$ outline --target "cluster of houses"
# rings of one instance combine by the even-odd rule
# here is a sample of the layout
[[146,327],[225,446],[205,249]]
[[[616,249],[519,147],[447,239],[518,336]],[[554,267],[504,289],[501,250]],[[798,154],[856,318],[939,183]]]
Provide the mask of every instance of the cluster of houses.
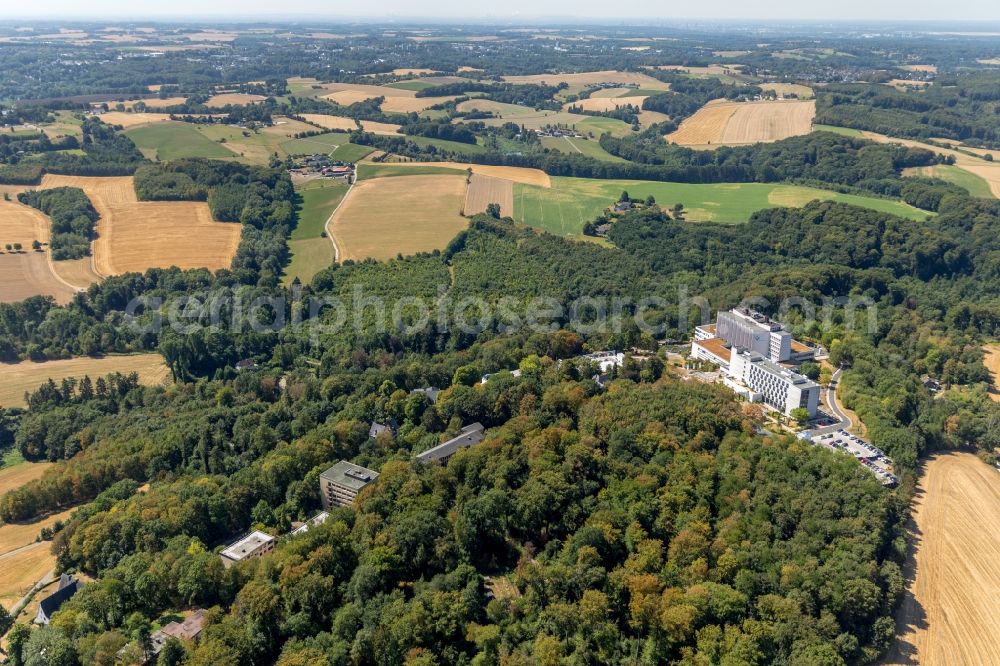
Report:
[[293,174],[317,176],[325,178],[343,178],[349,181],[353,178],[356,169],[355,164],[333,160],[327,155],[315,154],[303,158],[297,161],[294,167],[288,171]]
[[543,128],[535,131],[537,137],[542,138],[573,138],[582,139],[586,137],[573,129],[555,126],[547,126]]

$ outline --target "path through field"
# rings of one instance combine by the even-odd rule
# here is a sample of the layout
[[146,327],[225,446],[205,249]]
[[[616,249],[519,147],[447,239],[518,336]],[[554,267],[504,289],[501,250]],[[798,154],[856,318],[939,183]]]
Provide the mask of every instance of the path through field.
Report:
[[140,202],[135,195],[132,177],[86,177],[46,175],[41,183],[44,189],[65,186],[83,188],[100,216],[97,225],[97,238],[93,244],[94,271],[103,276],[117,275],[129,272],[142,272],[153,267],[206,268],[213,270],[229,267],[240,240],[241,228],[239,224],[214,222],[206,202]]
[[907,573],[911,585],[897,618],[897,642],[884,663],[890,665],[938,666],[996,664],[1000,650],[1000,614],[997,603],[1000,598],[1000,473],[970,453],[951,453],[936,456],[925,463],[914,501],[912,527],[916,542]]
[[984,346],[984,364],[992,378],[989,394],[992,400],[1000,402],[1000,343],[993,343]]

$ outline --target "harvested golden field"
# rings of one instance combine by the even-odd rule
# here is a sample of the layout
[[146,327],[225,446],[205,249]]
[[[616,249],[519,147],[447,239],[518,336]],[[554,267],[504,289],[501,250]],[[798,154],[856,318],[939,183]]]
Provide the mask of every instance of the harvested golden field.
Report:
[[242,106],[262,102],[267,98],[263,96],[255,94],[233,93],[225,93],[212,96],[205,102],[206,106],[214,108],[221,108],[230,105]]
[[180,96],[164,98],[151,98],[139,100],[133,100],[125,102],[126,109],[130,109],[134,108],[135,104],[141,101],[150,109],[158,109],[185,104],[188,97]]
[[361,123],[363,131],[383,135],[391,135],[398,134],[401,127],[400,125],[392,123],[387,123],[374,121],[362,120]]
[[640,109],[647,96],[636,96],[632,97],[592,97],[565,104],[562,110],[569,111],[571,107],[577,107],[581,108],[585,111],[600,112],[608,112],[624,106],[633,106]]
[[[43,462],[36,463],[22,462],[0,470],[0,496],[39,478],[53,463]],[[7,552],[13,548],[4,547],[5,541],[0,538],[0,553]],[[0,535],[4,534],[5,529],[11,526],[0,526]],[[13,545],[16,547],[30,543],[30,540]]]
[[667,136],[668,141],[682,145],[700,147],[723,145],[737,145],[776,141],[793,136],[808,134],[812,129],[812,119],[815,115],[815,101],[773,101],[740,103],[717,100],[707,104],[681,124],[677,131]]
[[488,204],[493,203],[501,204],[501,216],[513,216],[513,181],[507,179],[475,174],[470,179],[464,211],[467,216],[484,213]]
[[143,385],[156,386],[163,384],[168,376],[168,370],[161,356],[155,353],[130,355],[111,355],[100,357],[80,357],[39,363],[28,361],[0,366],[0,406],[4,407],[25,406],[24,393],[35,390],[50,379],[58,383],[69,377],[81,378],[88,374],[92,379],[116,372],[124,374],[137,372]]
[[52,268],[59,279],[78,289],[84,290],[92,284],[100,282],[102,278],[93,269],[93,257],[86,257],[75,260],[68,260],[52,262]]
[[49,295],[54,297],[57,303],[66,304],[72,299],[77,290],[69,284],[65,283],[54,273],[47,254],[43,252],[34,252],[30,250],[19,254],[0,254],[0,292],[0,302],[16,302],[32,296],[41,295]]
[[1000,162],[995,161],[990,162],[967,153],[972,152],[978,155],[993,154],[994,158],[1000,157],[1000,151],[987,151],[989,150],[963,147],[959,150],[954,150],[907,139],[901,139],[867,131],[860,132],[864,138],[881,143],[897,143],[909,147],[923,148],[942,155],[954,157],[954,166],[980,177],[987,182],[994,197],[1000,198]]
[[992,377],[990,392],[990,397],[995,401],[1000,401],[1000,343],[995,343],[984,346],[984,364]]
[[163,113],[141,113],[110,111],[99,116],[102,122],[111,125],[120,125],[127,129],[134,127],[171,120],[169,114]]
[[43,243],[47,243],[50,235],[50,222],[48,217],[37,209],[20,203],[13,197],[9,202],[0,198],[0,252],[3,252],[6,244],[21,243],[23,248],[30,251],[32,242],[36,240]]
[[50,553],[51,542],[40,542],[10,553],[0,555],[0,604],[9,610],[41,579],[55,567],[55,556]]
[[413,175],[415,176],[377,178],[359,182],[353,187],[329,222],[328,229],[337,247],[339,260],[373,258],[380,260],[388,260],[401,253],[407,255],[445,248],[456,234],[467,227],[467,222],[460,213],[465,203],[466,179],[465,175]]
[[[51,526],[57,522],[67,520],[73,510],[67,510],[60,513],[50,515],[31,523],[13,523],[0,526],[0,555],[7,553],[35,542],[41,529]],[[14,467],[28,466],[33,467],[43,465],[47,467],[50,463],[22,463]]]
[[897,618],[897,641],[884,663],[894,665],[949,666],[956,664],[993,664],[1000,653],[1000,615],[997,611],[997,601],[1000,597],[1000,474],[970,453],[951,453],[936,456],[926,462],[915,494],[912,527],[915,546],[906,571],[910,584]]
[[641,126],[644,130],[654,124],[660,123],[669,120],[669,115],[660,112],[643,110],[637,115]]
[[808,86],[799,84],[779,83],[762,83],[758,85],[761,89],[774,92],[780,96],[787,95],[795,95],[802,99],[808,99],[814,97],[814,90]]
[[736,64],[716,64],[718,65],[700,66],[666,65],[648,67],[652,69],[668,70],[685,72],[692,76],[699,77],[720,77],[724,76],[729,77],[740,74],[740,69],[744,65]]
[[469,66],[462,66],[455,70],[459,73],[463,73],[480,72],[485,70]]
[[97,223],[97,238],[93,244],[94,262],[97,273],[104,276],[133,272],[141,272],[154,267],[206,268],[213,270],[229,267],[239,242],[241,229],[239,224],[215,222],[212,218],[207,204],[202,202],[139,202],[135,194],[132,177],[91,177],[59,176],[47,174],[42,181],[42,188],[66,186],[82,188],[91,200],[100,217]]
[[590,72],[509,76],[503,76],[504,81],[521,84],[534,84],[545,83],[551,85],[556,85],[563,82],[570,86],[587,86],[607,83],[634,84],[646,89],[665,90],[669,89],[669,84],[665,83],[646,74],[635,72],[624,72],[609,70]]
[[931,85],[931,82],[919,80],[899,79],[893,79],[888,81],[885,85],[888,85],[898,89],[915,88],[922,88]]
[[393,167],[434,167],[451,168],[466,171],[471,168],[473,173],[491,177],[505,179],[520,183],[548,188],[552,186],[550,176],[540,169],[460,163],[454,162],[406,162],[404,163],[394,163]]
[[308,121],[326,129],[353,131],[357,129],[357,122],[353,119],[344,117],[319,114],[302,114],[302,117]]
[[433,74],[437,72],[437,70],[424,68],[397,68],[392,70],[391,74],[398,76],[421,76]]
[[938,69],[936,65],[928,64],[917,64],[915,65],[905,65],[900,68],[907,71],[933,73],[937,73]]
[[381,110],[388,113],[400,113],[421,112],[429,107],[455,98],[454,96],[446,97],[416,97],[416,91],[396,88],[362,84],[331,83],[323,84],[323,88],[332,91],[322,97],[342,105],[348,105],[379,97],[386,98],[381,106]]

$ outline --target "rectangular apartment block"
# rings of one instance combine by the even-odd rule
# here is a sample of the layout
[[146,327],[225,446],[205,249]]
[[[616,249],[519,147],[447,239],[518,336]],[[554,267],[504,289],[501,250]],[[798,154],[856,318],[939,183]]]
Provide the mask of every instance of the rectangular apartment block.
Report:
[[351,506],[358,493],[365,487],[376,480],[380,474],[374,471],[346,461],[341,461],[321,473],[319,480],[322,504],[324,509],[329,509],[334,506]]

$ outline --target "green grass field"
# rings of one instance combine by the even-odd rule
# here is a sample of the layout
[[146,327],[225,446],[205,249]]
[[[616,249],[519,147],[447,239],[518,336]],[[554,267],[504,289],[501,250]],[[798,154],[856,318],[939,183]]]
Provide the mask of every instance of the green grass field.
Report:
[[434,84],[422,81],[407,80],[388,84],[384,87],[388,87],[397,89],[419,91],[434,87],[436,86]]
[[313,180],[297,189],[302,199],[298,212],[298,225],[293,231],[288,242],[291,258],[283,279],[285,285],[290,284],[297,276],[302,283],[308,283],[316,273],[332,264],[335,259],[333,245],[330,239],[323,236],[325,224],[330,215],[343,198],[348,190],[347,184],[339,180]]
[[192,157],[220,159],[234,159],[238,156],[224,146],[202,134],[195,126],[186,123],[169,121],[137,127],[124,132],[147,157],[154,157],[164,161]]
[[791,185],[750,183],[692,184],[646,181],[605,180],[553,177],[551,189],[522,184],[514,184],[514,217],[517,221],[558,235],[569,236],[580,235],[583,224],[596,218],[617,200],[623,190],[627,190],[632,198],[644,198],[651,194],[665,208],[681,202],[685,207],[687,220],[744,223],[755,211],[778,206],[800,206],[814,199],[838,201],[898,215],[911,219],[924,219],[929,213],[896,201],[841,194],[818,189]]
[[466,172],[460,169],[438,166],[398,166],[391,163],[364,163],[357,166],[357,180],[361,180],[384,177],[424,175],[438,175],[461,174]]
[[472,155],[485,153],[486,149],[482,146],[477,144],[468,144],[460,142],[415,136],[406,136],[407,140],[411,141],[422,147],[433,146],[437,148],[461,154]]
[[579,139],[567,137],[545,137],[540,140],[543,147],[558,151],[564,153],[579,153],[603,161],[623,163],[628,161],[613,155],[603,149],[597,140]]
[[833,126],[818,124],[814,124],[812,127],[813,131],[824,131],[851,137],[862,137],[863,135],[861,131],[856,129]]
[[280,148],[290,155],[306,155],[320,153],[330,154],[336,159],[347,162],[356,162],[372,152],[372,148],[349,143],[349,134],[333,132],[305,138],[288,140],[280,144]]
[[966,189],[971,196],[982,198],[995,198],[988,182],[979,176],[956,166],[948,165],[936,165],[928,167],[922,167],[907,171],[907,175],[915,175],[938,178]]
[[508,122],[513,122],[533,130],[541,129],[546,126],[556,125],[574,129],[582,134],[592,134],[595,138],[606,132],[610,132],[614,136],[628,136],[631,132],[631,126],[623,121],[603,117],[587,116],[560,111],[543,110],[539,111],[532,108],[518,105],[501,103],[488,100],[471,100],[461,103],[458,108],[465,111],[472,110],[490,111],[499,117],[481,120],[485,125],[500,126]]

